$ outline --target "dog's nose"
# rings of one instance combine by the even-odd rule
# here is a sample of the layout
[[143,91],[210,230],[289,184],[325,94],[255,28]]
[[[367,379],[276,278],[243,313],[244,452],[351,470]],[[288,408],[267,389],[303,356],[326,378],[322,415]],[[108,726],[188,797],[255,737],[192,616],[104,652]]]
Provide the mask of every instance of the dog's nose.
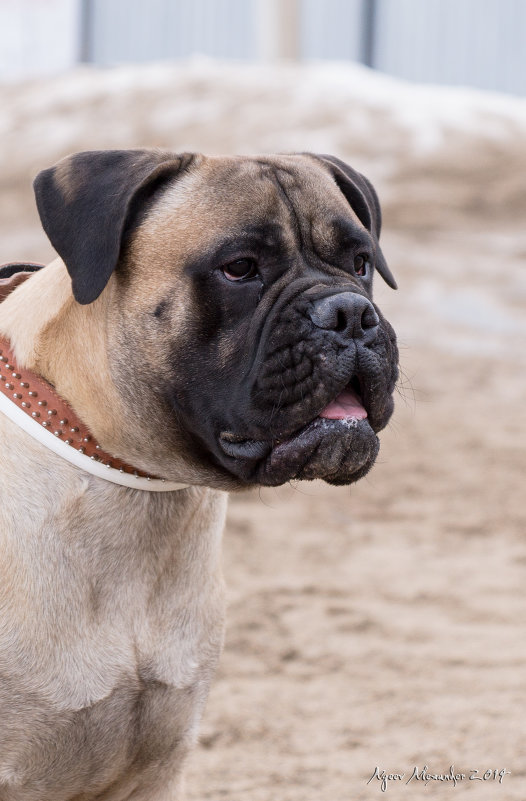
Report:
[[371,302],[366,298],[354,292],[341,292],[313,301],[309,316],[313,323],[319,328],[336,332],[346,339],[364,338],[368,341],[372,341],[376,335],[379,322],[379,318]]

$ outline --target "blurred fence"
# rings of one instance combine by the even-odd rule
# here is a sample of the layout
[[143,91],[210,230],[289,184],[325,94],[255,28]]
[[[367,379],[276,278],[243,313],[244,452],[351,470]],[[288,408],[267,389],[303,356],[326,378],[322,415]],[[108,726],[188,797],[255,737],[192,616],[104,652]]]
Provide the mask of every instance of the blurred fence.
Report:
[[0,78],[55,71],[81,60],[100,65],[183,58],[197,52],[214,57],[245,60],[284,56],[300,58],[345,59],[356,60],[396,76],[418,81],[471,86],[526,95],[526,2],[522,0],[0,0]]

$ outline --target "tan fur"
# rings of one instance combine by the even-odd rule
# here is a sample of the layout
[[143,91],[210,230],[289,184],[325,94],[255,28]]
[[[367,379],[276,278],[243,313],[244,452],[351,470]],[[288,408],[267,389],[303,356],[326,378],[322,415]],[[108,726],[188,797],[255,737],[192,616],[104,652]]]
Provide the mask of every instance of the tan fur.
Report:
[[[107,440],[115,420],[123,416],[124,410],[111,378],[106,349],[106,312],[111,300],[111,291],[106,292],[92,304],[83,307],[75,302],[71,294],[70,281],[64,263],[57,259],[42,271],[38,272],[17,291],[11,294],[0,307],[0,330],[14,345],[14,353],[19,364],[45,376],[74,407],[81,418],[88,420],[90,427],[99,438]],[[108,407],[115,411],[110,417],[107,413]],[[26,314],[28,308],[33,310],[31,315]]]
[[55,178],[58,188],[59,188],[66,203],[72,199],[78,189],[79,183],[78,177],[67,161],[62,161],[57,165],[55,173]]
[[[0,586],[2,672],[0,750],[0,798],[4,801],[64,801],[77,797],[90,798],[112,785],[103,799],[177,799],[166,788],[177,782],[183,758],[196,736],[198,722],[221,646],[223,622],[223,587],[220,565],[220,543],[226,503],[226,494],[197,488],[166,495],[133,491],[107,484],[74,469],[0,416],[2,451],[0,526],[1,553]],[[34,777],[46,776],[46,791],[31,792],[24,789]],[[36,480],[35,465],[45,463],[47,473]],[[17,492],[27,500],[20,506],[12,490],[17,475]],[[181,741],[173,751],[174,738]],[[16,650],[10,645],[16,635]]]
[[[168,184],[134,234],[116,271],[96,301],[82,306],[74,300],[66,267],[59,258],[23,283],[0,306],[0,333],[10,339],[18,363],[43,375],[72,406],[107,452],[150,473],[194,486],[172,493],[151,493],[117,486],[79,470],[39,444],[0,413],[0,801],[178,801],[181,791],[181,773],[185,755],[197,736],[197,728],[221,648],[224,620],[224,594],[219,553],[227,499],[225,489],[240,487],[237,478],[203,466],[184,440],[173,410],[153,378],[173,374],[173,345],[185,349],[196,307],[185,265],[227,233],[233,237],[254,219],[283,219],[283,236],[294,240],[292,212],[267,176],[268,162],[235,158],[197,158],[182,176]],[[309,201],[306,217],[328,219],[339,209],[348,215],[349,205],[326,170],[310,158],[293,156],[272,158],[291,198],[302,187]],[[76,198],[75,172],[66,161],[55,170],[55,184],[66,199]],[[231,339],[219,332],[217,354],[219,371],[237,356]],[[320,248],[330,247],[330,225],[310,233]],[[256,340],[261,322],[256,316],[246,324],[248,341]],[[153,314],[158,303],[169,309],[162,326]]]
[[[222,645],[224,608],[220,547],[227,497],[225,492],[198,487],[171,493],[151,493],[127,489],[94,478],[54,455],[0,414],[0,674],[0,801],[69,801],[95,798],[110,801],[173,801],[179,797],[183,758],[196,737],[198,723]],[[64,264],[58,259],[17,289],[0,307],[0,332],[11,340],[18,363],[42,373],[72,405],[105,447],[135,456],[134,448],[125,446],[141,423],[122,401],[111,376],[107,347],[115,315],[114,278],[98,300],[86,307],[74,302]],[[182,460],[171,454],[171,477],[198,482],[195,470],[184,471]]]

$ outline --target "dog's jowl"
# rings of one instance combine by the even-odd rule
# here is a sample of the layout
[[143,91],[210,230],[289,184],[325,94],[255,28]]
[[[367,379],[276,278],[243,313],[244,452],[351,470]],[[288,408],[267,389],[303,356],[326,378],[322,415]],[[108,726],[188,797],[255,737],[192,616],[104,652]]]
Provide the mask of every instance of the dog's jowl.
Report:
[[240,158],[136,150],[79,153],[40,173],[34,184],[42,224],[59,257],[45,268],[10,268],[0,276],[4,299],[0,304],[0,609],[0,801],[173,801],[180,798],[183,762],[197,736],[199,722],[222,644],[224,609],[220,546],[228,491],[318,477],[332,484],[350,484],[366,474],[378,454],[378,433],[390,419],[397,368],[396,335],[371,298],[375,271],[392,287],[396,286],[379,246],[380,210],[374,189],[362,175],[332,156],[307,154]]

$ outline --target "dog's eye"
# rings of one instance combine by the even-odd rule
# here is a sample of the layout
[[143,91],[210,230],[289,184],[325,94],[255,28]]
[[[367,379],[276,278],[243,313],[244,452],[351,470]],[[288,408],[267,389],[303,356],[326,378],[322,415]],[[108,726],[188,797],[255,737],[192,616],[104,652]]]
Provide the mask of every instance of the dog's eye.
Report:
[[221,268],[222,272],[228,280],[235,282],[251,279],[257,276],[258,272],[255,260],[248,258],[243,258],[230,263]]
[[368,256],[363,254],[357,255],[354,259],[354,264],[353,266],[355,274],[362,277],[366,275],[368,271],[369,261]]

